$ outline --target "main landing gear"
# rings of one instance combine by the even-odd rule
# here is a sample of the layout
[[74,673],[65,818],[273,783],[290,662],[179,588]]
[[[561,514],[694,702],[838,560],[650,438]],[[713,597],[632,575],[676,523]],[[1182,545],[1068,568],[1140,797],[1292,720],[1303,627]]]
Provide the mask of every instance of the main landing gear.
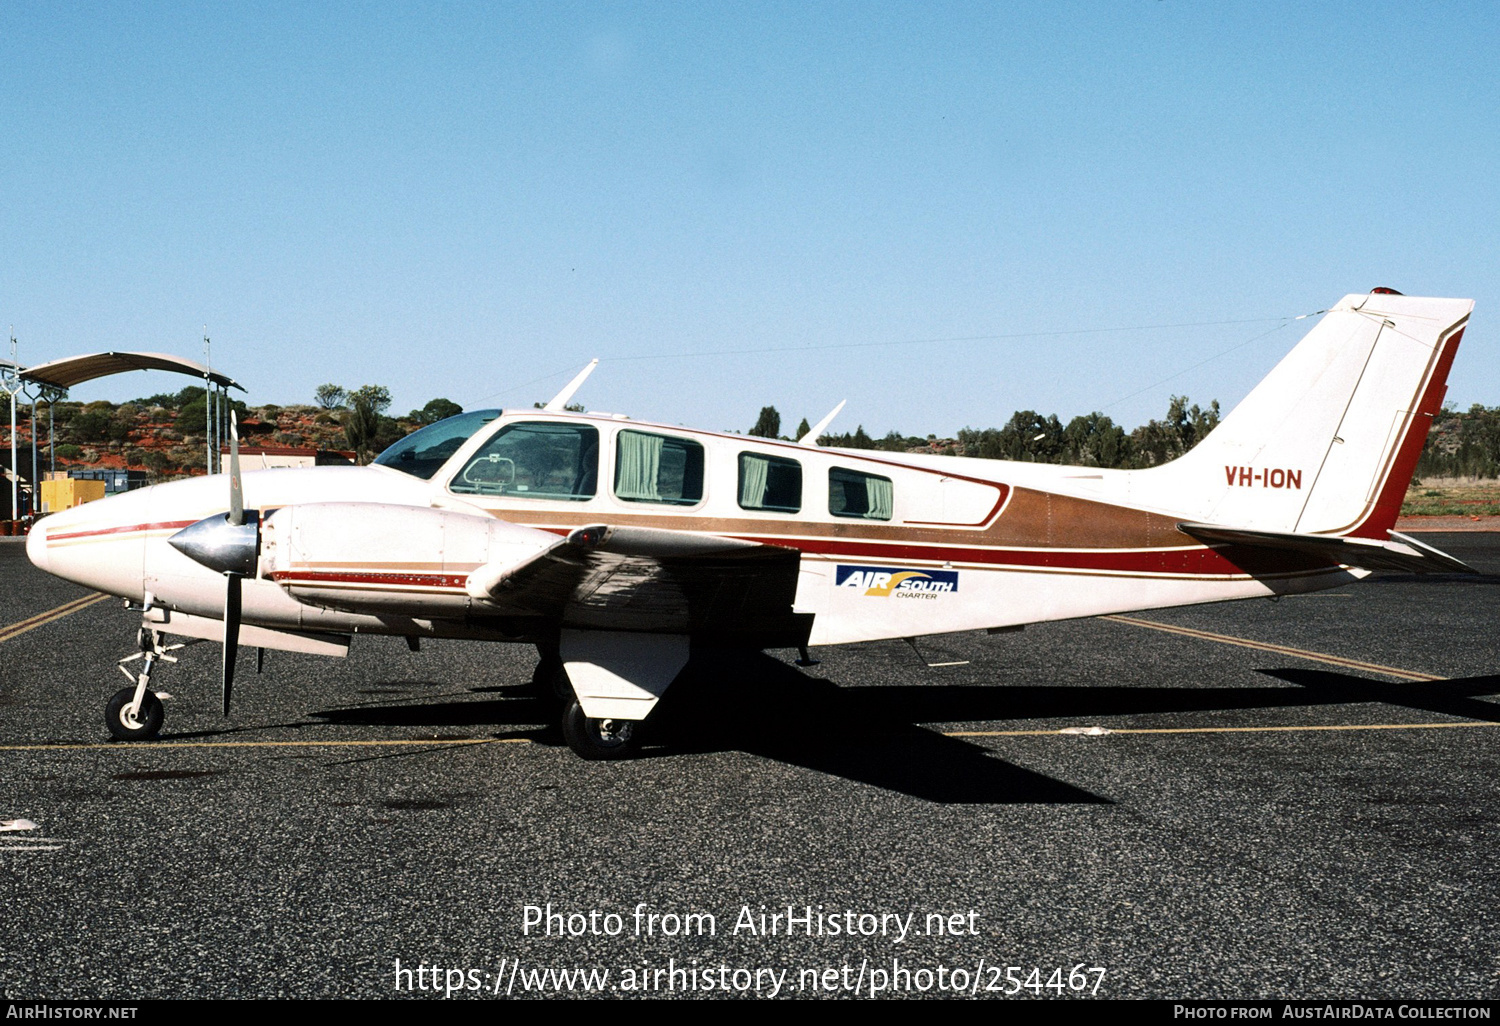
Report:
[[561,712],[561,730],[570,749],[581,758],[592,761],[620,760],[634,757],[639,752],[641,723],[623,719],[587,717],[579,701],[560,655],[555,647],[538,645],[539,661],[532,678],[532,684],[537,696],[554,703]]
[[[105,715],[106,724],[112,736],[121,741],[147,740],[159,734],[164,718],[164,709],[160,699],[149,687],[152,674],[158,661],[177,662],[177,658],[169,654],[183,645],[162,645],[160,634],[148,627],[142,626],[138,636],[140,651],[119,661],[120,671],[134,684],[117,692],[106,704]],[[132,674],[125,665],[138,659],[143,661],[140,673]]]
[[633,757],[639,750],[638,732],[640,724],[634,721],[610,718],[591,718],[586,716],[580,703],[575,699],[568,706],[563,715],[562,726],[564,737],[572,751],[581,758],[592,761],[617,760]]

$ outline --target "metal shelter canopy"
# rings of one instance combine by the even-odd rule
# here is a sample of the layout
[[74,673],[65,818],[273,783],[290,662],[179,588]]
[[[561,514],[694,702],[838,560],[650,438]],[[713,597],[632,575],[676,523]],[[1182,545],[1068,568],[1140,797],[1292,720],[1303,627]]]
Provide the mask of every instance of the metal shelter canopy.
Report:
[[244,387],[227,376],[196,362],[167,354],[144,352],[102,352],[54,360],[22,370],[19,375],[24,381],[64,388],[70,388],[85,381],[133,370],[162,370],[180,373],[201,379],[205,378],[225,389],[232,387],[246,393]]

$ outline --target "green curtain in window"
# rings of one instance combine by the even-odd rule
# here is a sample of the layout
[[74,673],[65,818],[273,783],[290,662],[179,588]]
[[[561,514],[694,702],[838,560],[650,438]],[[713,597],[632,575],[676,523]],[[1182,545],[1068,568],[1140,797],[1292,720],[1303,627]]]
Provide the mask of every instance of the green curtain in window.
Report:
[[740,456],[740,488],[739,505],[746,509],[764,509],[768,482],[769,460],[746,454]]
[[890,520],[893,515],[893,483],[889,480],[872,476],[865,479],[868,503],[867,519]]
[[625,500],[661,501],[658,486],[661,454],[665,439],[659,436],[627,431],[622,431],[618,436],[616,480],[616,496]]

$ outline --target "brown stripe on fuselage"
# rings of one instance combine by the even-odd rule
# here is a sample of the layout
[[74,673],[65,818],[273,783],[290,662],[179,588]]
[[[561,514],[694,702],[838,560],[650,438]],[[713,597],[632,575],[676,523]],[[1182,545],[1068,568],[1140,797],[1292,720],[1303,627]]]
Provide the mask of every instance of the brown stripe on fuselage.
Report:
[[983,532],[982,544],[1032,548],[1115,549],[1179,548],[1192,545],[1193,540],[1177,530],[1175,519],[1141,510],[1026,488],[1015,488],[1009,503],[996,522]]

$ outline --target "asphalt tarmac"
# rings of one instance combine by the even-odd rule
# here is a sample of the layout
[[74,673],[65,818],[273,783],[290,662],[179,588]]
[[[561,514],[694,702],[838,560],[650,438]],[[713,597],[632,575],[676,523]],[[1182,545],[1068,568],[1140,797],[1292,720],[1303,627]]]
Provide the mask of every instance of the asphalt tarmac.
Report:
[[[146,745],[109,743],[101,706],[125,681],[112,664],[131,649],[137,616],[33,569],[17,542],[0,542],[0,991],[9,998],[476,997],[602,993],[613,995],[1207,998],[1500,998],[1500,704],[1500,579],[1383,575],[1327,594],[1044,625],[1005,635],[972,634],[814,650],[822,665],[799,671],[786,652],[740,660],[706,656],[673,691],[642,759],[618,765],[578,761],[525,688],[535,654],[519,647],[439,642],[413,655],[399,639],[358,638],[346,661],[268,652],[263,676],[243,654],[233,717],[220,716],[216,645],[191,646],[154,683],[170,696],[162,738]],[[1487,573],[1500,573],[1500,533],[1423,536]]]

